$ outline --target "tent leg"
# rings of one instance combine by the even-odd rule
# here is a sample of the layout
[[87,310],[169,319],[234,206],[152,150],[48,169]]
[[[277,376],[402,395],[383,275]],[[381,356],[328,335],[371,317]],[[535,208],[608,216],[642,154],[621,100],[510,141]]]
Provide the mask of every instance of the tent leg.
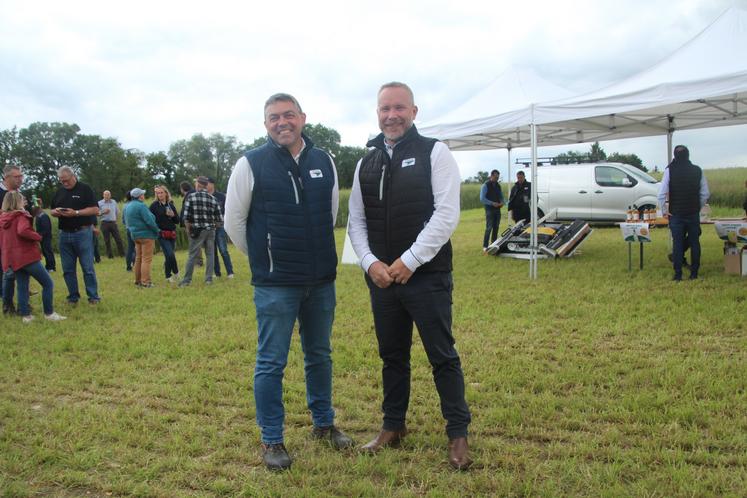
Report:
[[531,223],[530,246],[530,279],[537,280],[538,253],[537,248],[538,237],[537,216],[537,204],[538,200],[537,189],[537,133],[536,126],[533,122],[531,125],[531,153],[532,157],[531,176],[531,183],[530,194],[531,198],[530,205],[531,214],[530,219]]

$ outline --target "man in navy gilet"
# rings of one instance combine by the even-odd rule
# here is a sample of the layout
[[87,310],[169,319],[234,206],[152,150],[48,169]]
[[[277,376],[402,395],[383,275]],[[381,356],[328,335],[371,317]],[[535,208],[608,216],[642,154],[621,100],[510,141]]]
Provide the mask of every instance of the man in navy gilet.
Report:
[[498,170],[492,170],[488,179],[481,187],[480,196],[480,202],[484,205],[486,218],[486,227],[483,242],[483,251],[486,252],[489,245],[493,243],[498,237],[501,213],[501,208],[504,204],[504,198],[500,183],[498,182],[499,176]]
[[451,329],[452,273],[452,250],[449,238],[458,225],[460,213],[460,171],[451,153],[444,143],[420,135],[413,123],[417,110],[411,89],[403,83],[393,82],[382,86],[378,94],[377,112],[381,134],[367,143],[371,149],[356,168],[349,206],[349,237],[361,263],[369,289],[380,356],[383,362],[383,423],[380,433],[361,449],[374,453],[385,447],[398,445],[407,432],[405,423],[410,391],[410,358],[413,324],[417,327],[430,363],[446,425],[449,464],[456,469],[464,470],[471,465],[467,442],[467,431],[471,418],[465,399],[464,378]]
[[225,229],[237,248],[248,255],[252,275],[258,332],[258,342],[254,379],[254,392],[257,421],[261,431],[262,454],[265,465],[273,471],[290,468],[291,460],[284,445],[284,409],[282,397],[282,382],[294,325],[298,321],[304,360],[307,404],[313,419],[312,437],[326,441],[337,449],[350,447],[354,442],[334,426],[335,413],[332,404],[332,366],[330,340],[336,302],[335,285],[337,259],[333,229],[337,213],[339,197],[336,169],[330,156],[313,144],[309,137],[302,133],[306,118],[297,100],[291,94],[272,95],[265,104],[264,115],[268,139],[265,144],[249,151],[236,164],[229,180],[225,210]]
[[688,241],[691,251],[690,280],[697,279],[699,270],[701,249],[699,239],[701,231],[700,226],[700,211],[710,196],[707,182],[700,168],[689,161],[689,150],[684,145],[677,145],[673,152],[674,158],[664,172],[658,196],[659,206],[665,206],[668,197],[668,211],[663,212],[669,219],[669,225],[673,242],[673,250],[672,257],[674,272],[673,281],[680,281],[682,277],[682,269],[685,249],[685,239]]

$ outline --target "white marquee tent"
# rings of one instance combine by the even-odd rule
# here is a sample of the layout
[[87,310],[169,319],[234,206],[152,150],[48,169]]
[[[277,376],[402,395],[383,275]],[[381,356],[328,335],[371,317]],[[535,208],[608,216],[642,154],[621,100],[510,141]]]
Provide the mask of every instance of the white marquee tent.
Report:
[[[667,147],[670,152],[673,131],[711,127],[747,124],[747,11],[731,7],[701,33],[659,63],[620,82],[587,94],[557,100],[531,103],[522,109],[511,107],[494,114],[477,114],[470,120],[420,126],[421,133],[442,139],[454,150],[476,150],[505,147],[497,138],[513,134],[512,146],[532,146],[532,180],[536,178],[536,146],[553,145],[657,135],[668,135]],[[530,263],[530,275],[536,279],[536,252]],[[532,222],[536,222],[536,190],[533,196]],[[536,248],[536,239],[530,244]]]

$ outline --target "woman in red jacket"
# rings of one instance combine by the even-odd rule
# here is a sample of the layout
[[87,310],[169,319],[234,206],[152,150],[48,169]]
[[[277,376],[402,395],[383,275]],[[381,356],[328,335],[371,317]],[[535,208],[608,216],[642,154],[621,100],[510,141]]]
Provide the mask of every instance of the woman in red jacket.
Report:
[[32,216],[23,209],[24,201],[23,196],[17,192],[8,192],[3,199],[0,217],[0,242],[2,246],[2,270],[7,271],[10,267],[15,274],[17,284],[18,302],[18,311],[22,316],[23,323],[30,323],[35,317],[30,313],[29,300],[29,277],[33,276],[42,286],[42,300],[46,320],[57,321],[67,319],[54,311],[53,306],[53,281],[41,263],[41,253],[39,247],[40,235],[32,229]]

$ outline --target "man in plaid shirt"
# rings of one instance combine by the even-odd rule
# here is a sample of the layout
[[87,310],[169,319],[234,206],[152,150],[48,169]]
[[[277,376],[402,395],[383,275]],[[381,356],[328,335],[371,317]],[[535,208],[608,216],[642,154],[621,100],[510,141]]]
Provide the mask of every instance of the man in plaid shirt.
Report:
[[181,287],[190,286],[195,261],[204,245],[207,258],[205,268],[205,285],[211,285],[214,268],[214,246],[216,226],[222,224],[223,220],[218,203],[214,197],[207,192],[208,178],[200,176],[195,183],[196,190],[188,195],[184,201],[184,221],[189,237],[189,252],[183,279],[177,286]]

